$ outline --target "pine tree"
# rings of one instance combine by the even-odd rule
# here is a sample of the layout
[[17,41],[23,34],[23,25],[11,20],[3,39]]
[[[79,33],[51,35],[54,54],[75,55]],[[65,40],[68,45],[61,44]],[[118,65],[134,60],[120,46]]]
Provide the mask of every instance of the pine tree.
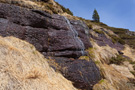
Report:
[[100,22],[100,18],[98,13],[96,9],[95,9],[93,13],[93,16],[92,17],[94,21],[99,22]]

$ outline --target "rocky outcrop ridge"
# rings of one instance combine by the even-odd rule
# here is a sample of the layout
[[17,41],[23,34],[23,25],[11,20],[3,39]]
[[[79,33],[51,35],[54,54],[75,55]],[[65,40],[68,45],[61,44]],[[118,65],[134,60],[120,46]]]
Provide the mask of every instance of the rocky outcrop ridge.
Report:
[[[21,39],[26,41],[34,45],[38,51],[40,51],[44,56],[48,58],[52,57],[53,58],[53,62],[50,61],[52,60],[49,60],[50,66],[54,68],[55,70],[59,70],[66,78],[72,81],[74,85],[78,88],[90,90],[92,89],[93,85],[97,83],[100,79],[100,74],[99,70],[90,58],[88,61],[82,59],[78,59],[79,57],[83,55],[87,56],[88,55],[86,51],[85,50],[93,46],[91,44],[89,41],[89,30],[87,26],[83,22],[79,21],[69,20],[66,18],[62,16],[54,14],[55,15],[51,15],[42,11],[38,10],[34,10],[12,5],[0,3],[0,35],[5,37],[6,36],[14,36]],[[62,69],[66,67],[66,72]],[[58,68],[56,64],[60,65],[58,66]],[[55,63],[55,65],[53,64],[52,63]]]
[[[17,37],[27,41],[34,45],[37,49],[47,55],[71,57],[78,57],[82,55],[82,54],[81,50],[85,48],[84,47],[82,44],[83,40],[82,42],[78,37],[78,35],[73,35],[76,34],[76,33],[72,31],[69,24],[63,16],[56,15],[52,15],[52,16],[44,12],[36,10],[30,10],[16,6],[1,4],[0,7],[1,7],[0,14],[1,12],[0,18],[1,16],[0,22],[1,20],[1,34],[2,36],[13,35]],[[85,36],[85,32],[83,30],[84,37],[87,38],[87,36]],[[87,42],[89,46],[86,47],[91,47],[89,43],[91,42]],[[64,52],[65,50],[66,52],[66,53]],[[68,55],[63,55],[66,54]],[[75,55],[72,55],[73,54]]]

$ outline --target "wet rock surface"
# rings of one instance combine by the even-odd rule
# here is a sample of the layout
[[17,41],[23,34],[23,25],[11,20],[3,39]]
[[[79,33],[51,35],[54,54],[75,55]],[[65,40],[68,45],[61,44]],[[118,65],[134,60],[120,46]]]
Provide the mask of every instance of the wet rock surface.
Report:
[[[80,54],[79,54],[83,47],[78,42],[76,39],[78,36],[74,37],[73,36],[74,33],[70,30],[70,28],[68,24],[63,16],[55,15],[50,15],[47,13],[37,10],[30,10],[16,6],[5,4],[0,4],[0,26],[0,34],[3,36],[10,36],[12,35],[16,37],[20,38],[29,42],[35,46],[39,51],[48,53],[53,52],[51,53],[61,52],[62,50],[61,56],[64,56],[66,57],[66,55],[62,55],[63,51],[67,51],[65,50],[71,51],[75,51],[74,54],[78,57],[82,55]],[[69,54],[68,57],[71,56],[72,58],[72,52],[70,56]],[[55,56],[60,56],[60,55],[61,54],[57,55]]]
[[[50,57],[54,56],[56,60],[54,62],[61,66],[63,68],[59,69],[66,78],[74,82],[74,86],[78,88],[89,90],[93,87],[93,85],[97,83],[100,79],[100,73],[98,69],[94,63],[93,64],[92,60],[89,61],[76,59],[83,55],[86,55],[85,49],[92,47],[91,43],[89,42],[88,27],[83,23],[79,21],[70,21],[62,16],[58,15],[51,15],[42,11],[36,10],[31,10],[13,5],[5,4],[0,3],[0,35],[5,37],[6,36],[14,36],[23,40],[25,40],[30,43],[34,45],[38,51],[39,51],[45,56],[50,56]],[[67,66],[67,72],[66,72],[62,69]],[[74,58],[74,61],[70,59],[70,58]],[[63,57],[65,58],[60,58]]]
[[92,46],[89,39],[89,29],[84,22],[77,20],[71,20],[71,23],[74,27],[78,33],[78,35],[84,44],[85,48],[88,49],[89,47],[93,47]]

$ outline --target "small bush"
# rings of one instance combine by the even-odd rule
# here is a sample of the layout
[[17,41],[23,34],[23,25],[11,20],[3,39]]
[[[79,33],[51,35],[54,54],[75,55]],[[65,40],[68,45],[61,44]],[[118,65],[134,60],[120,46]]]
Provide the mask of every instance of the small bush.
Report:
[[114,35],[109,35],[111,38],[113,43],[117,43],[117,42],[123,45],[125,44],[125,41],[118,37]]
[[94,51],[94,49],[92,48],[90,48],[87,50],[89,54],[91,59],[95,58]]
[[115,64],[119,65],[123,63],[123,62],[127,60],[127,58],[126,58],[121,55],[117,55],[117,57],[112,57],[110,60],[110,64]]
[[82,56],[78,58],[81,59],[89,61],[90,60],[88,56]]
[[99,84],[103,83],[104,81],[104,79],[101,79],[99,82]]
[[89,29],[92,29],[94,27],[90,24],[87,25]]
[[94,60],[95,64],[100,64],[100,62],[99,61],[95,61]]
[[68,7],[65,12],[66,12],[71,15],[73,16],[73,14]]

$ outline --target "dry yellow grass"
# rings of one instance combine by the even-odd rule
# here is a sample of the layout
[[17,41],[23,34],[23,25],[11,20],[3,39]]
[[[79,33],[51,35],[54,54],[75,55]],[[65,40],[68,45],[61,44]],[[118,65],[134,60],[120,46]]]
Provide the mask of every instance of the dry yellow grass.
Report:
[[[56,12],[63,13],[63,12],[60,6],[55,3],[54,0],[51,0],[47,3],[42,2],[38,2],[35,0],[36,1],[32,0],[34,1],[30,0],[0,0],[0,2],[5,3],[11,4],[23,7],[31,9],[35,9],[44,11],[49,13],[52,14],[54,13],[54,9],[55,11]],[[51,10],[47,7],[53,8],[53,10]]]
[[93,87],[93,90],[135,90],[135,88],[133,84],[132,83],[128,83],[130,82],[127,77],[126,77],[123,75],[118,71],[111,66],[106,64],[100,64],[100,70],[102,74],[104,77],[104,82],[103,80],[101,84],[100,82]]
[[40,6],[34,2],[29,0],[0,0],[0,2],[12,4],[25,7],[30,8],[37,9],[41,8],[42,10],[41,6]]
[[[91,39],[91,42],[93,46],[93,48],[89,49],[88,50],[88,51],[91,55],[91,52],[93,56],[94,54],[93,59],[99,68],[102,76],[103,76],[104,80],[100,82],[94,86],[93,90],[135,90],[135,86],[134,88],[133,84],[129,83],[128,76],[125,76],[123,72],[124,72],[125,68],[124,69],[119,66],[121,68],[120,70],[122,71],[117,71],[119,70],[110,65],[108,65],[109,61],[111,57],[116,57],[118,53],[119,52],[115,49],[108,46],[98,46],[98,44]],[[131,74],[128,70],[129,74],[127,75]]]
[[57,73],[51,68],[49,66],[46,59],[37,51],[36,50],[34,46],[26,42],[13,37],[4,37],[6,38],[0,37],[0,90],[78,90],[73,87],[71,82],[65,79],[61,74]]
[[[103,47],[97,46],[99,45],[95,42],[93,42],[95,41],[91,39],[91,42],[93,46],[93,52],[92,52],[94,56],[93,60],[96,61],[98,61],[104,63],[109,63],[109,59],[112,57],[117,57],[115,56],[119,53],[118,52],[116,49],[112,48],[109,46],[101,46]],[[91,53],[90,51],[89,53]]]
[[134,61],[135,61],[135,50],[131,48],[127,45],[125,45],[125,49],[121,52],[125,53],[123,54],[129,57]]

